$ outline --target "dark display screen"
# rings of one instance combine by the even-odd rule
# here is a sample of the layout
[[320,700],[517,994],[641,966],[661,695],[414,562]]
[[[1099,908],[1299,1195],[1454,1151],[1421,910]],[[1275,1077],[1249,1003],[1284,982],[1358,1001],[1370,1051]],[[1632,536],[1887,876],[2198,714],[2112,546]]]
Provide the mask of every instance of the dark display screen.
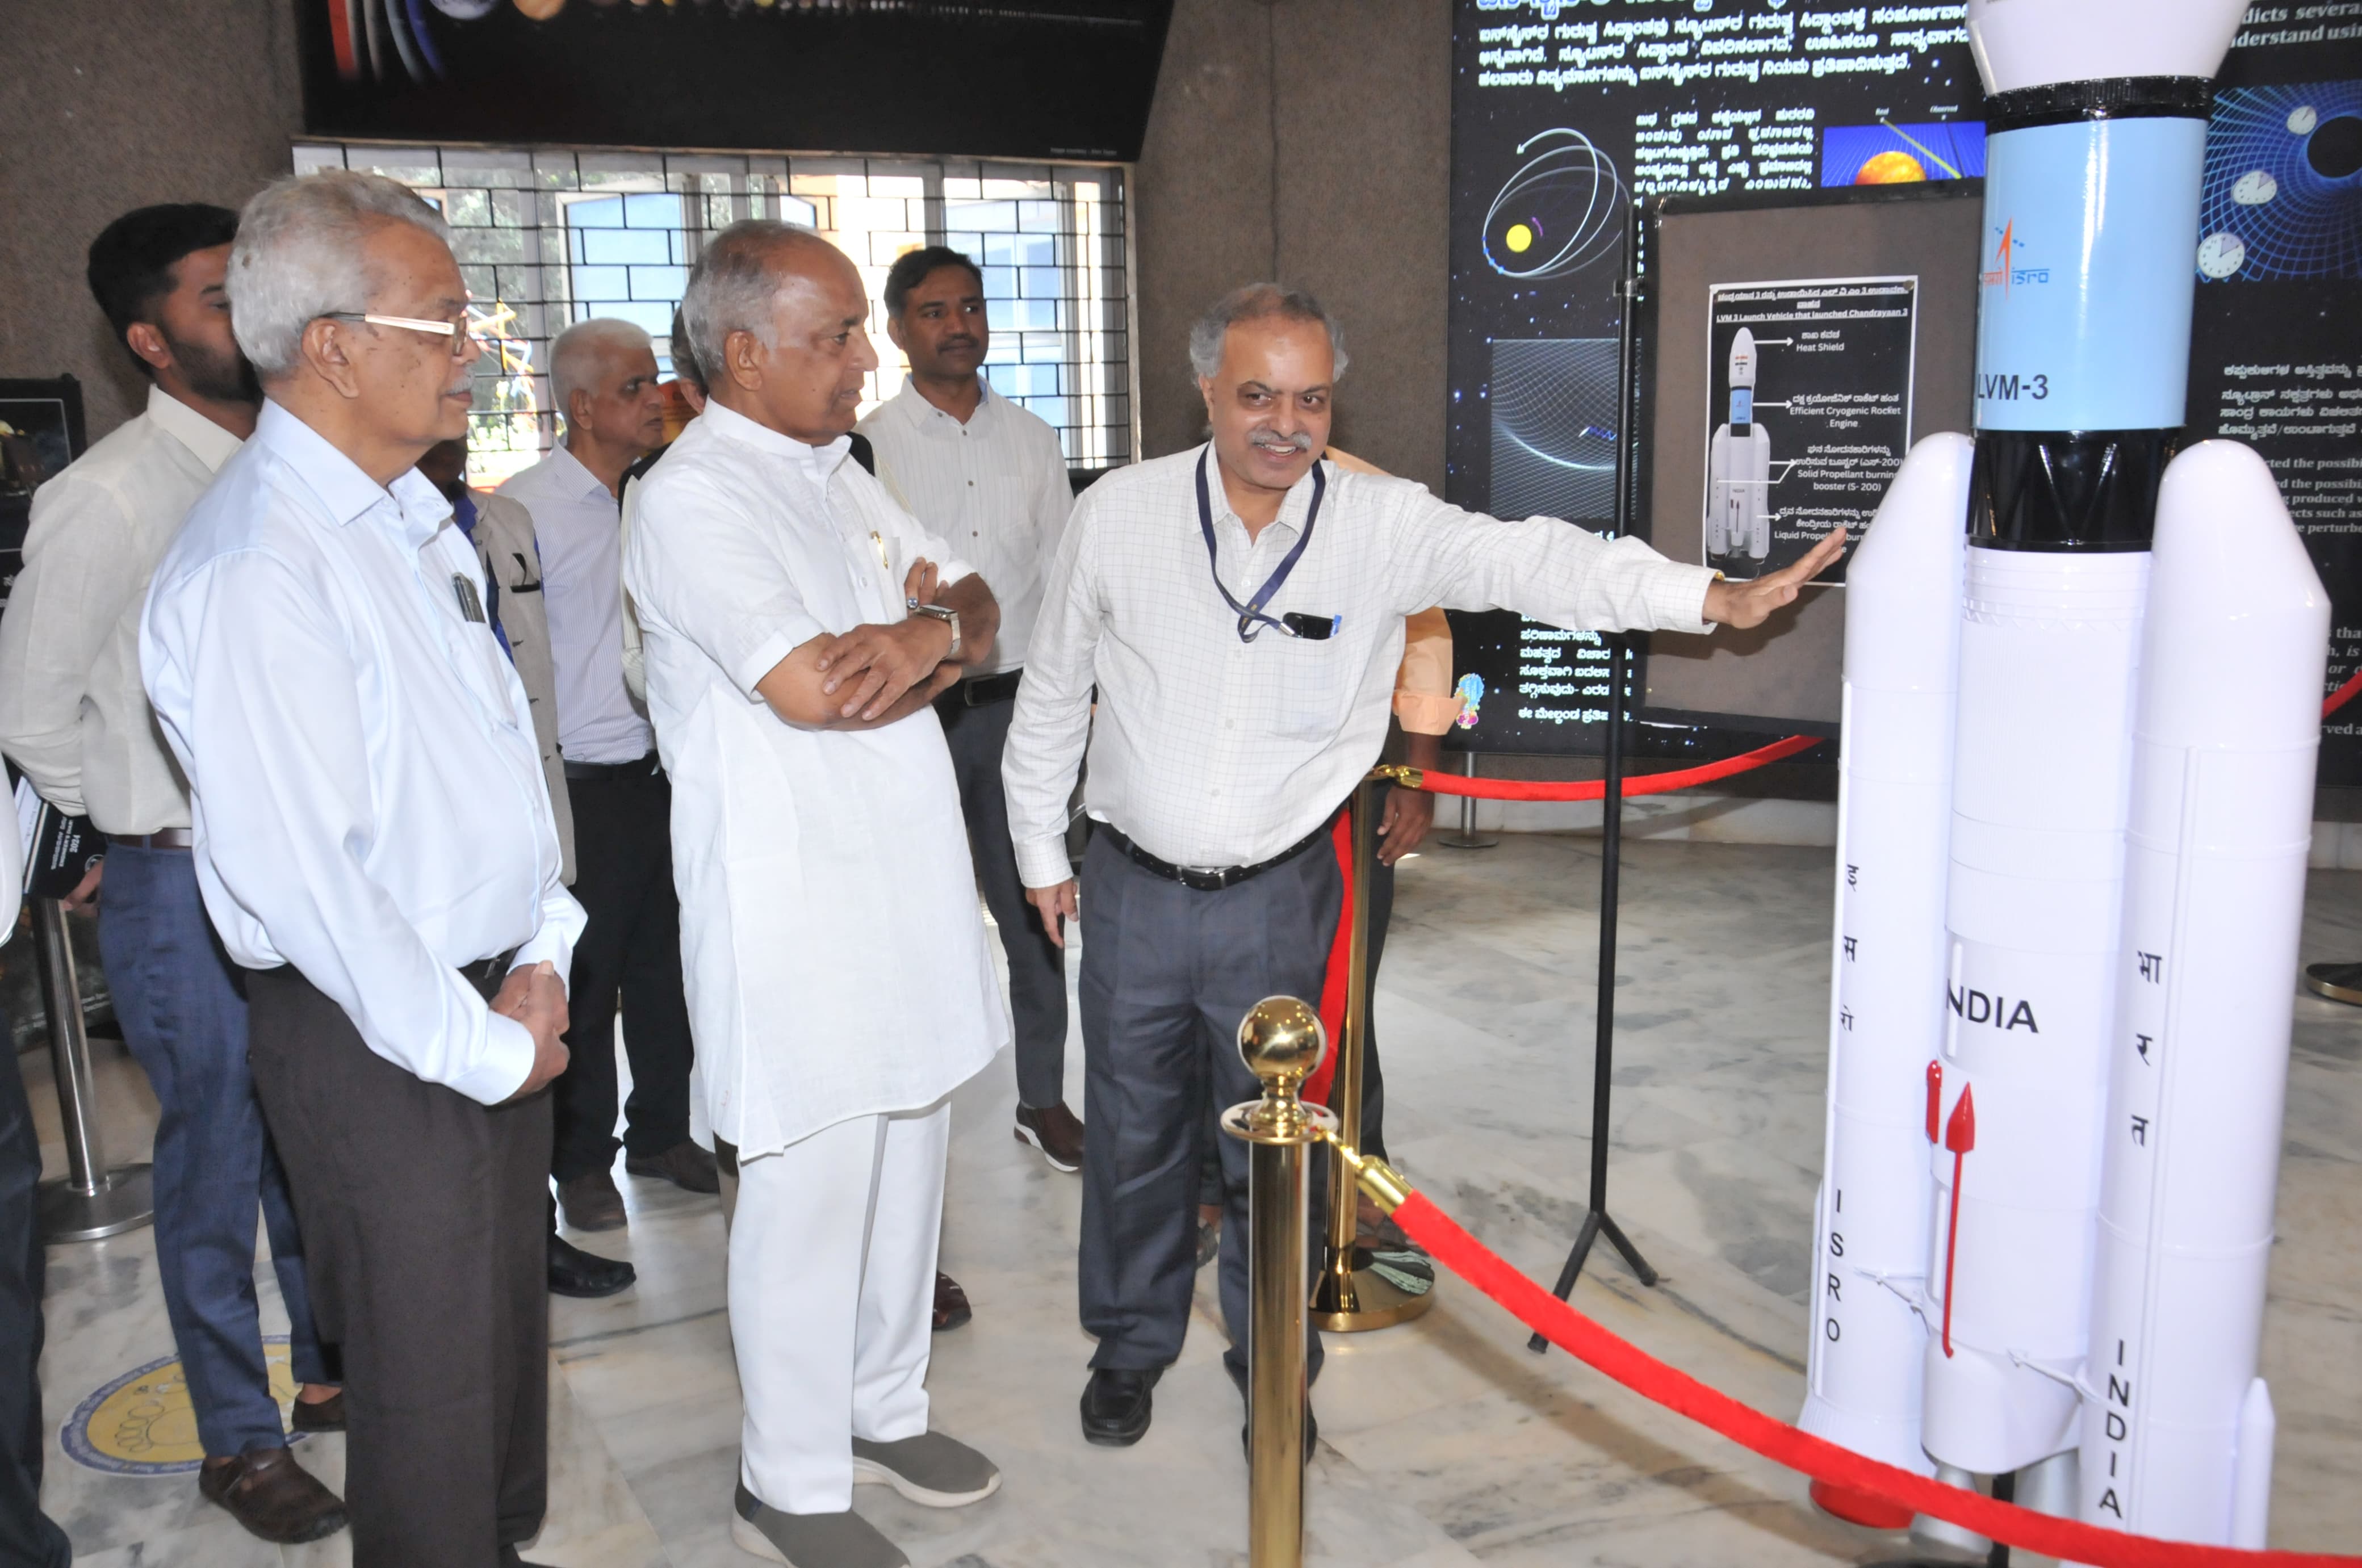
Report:
[[1133,160],[1140,154],[1172,0],[838,0],[823,5],[781,0],[295,0],[307,132],[348,138],[710,149]]

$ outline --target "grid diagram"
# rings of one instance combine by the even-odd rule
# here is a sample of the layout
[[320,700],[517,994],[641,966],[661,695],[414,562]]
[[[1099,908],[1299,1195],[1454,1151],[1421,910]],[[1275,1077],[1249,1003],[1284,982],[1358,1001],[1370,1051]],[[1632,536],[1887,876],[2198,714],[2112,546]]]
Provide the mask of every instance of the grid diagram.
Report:
[[2362,277],[2362,83],[2347,81],[2218,90],[2207,135],[2198,261],[2201,282],[2268,282]]
[[546,374],[550,341],[569,324],[600,316],[633,320],[655,338],[661,370],[670,375],[670,320],[704,239],[740,218],[772,217],[813,227],[854,260],[871,302],[870,335],[880,359],[861,412],[899,392],[909,367],[888,336],[880,295],[896,257],[929,243],[952,246],[980,264],[992,337],[985,371],[994,389],[1056,428],[1070,467],[1100,469],[1133,458],[1125,197],[1120,170],[1098,166],[830,157],[789,157],[308,144],[295,148],[296,171],[342,167],[384,174],[417,189],[449,222],[484,356],[477,363],[469,457],[470,482],[490,486],[537,460],[563,431]]

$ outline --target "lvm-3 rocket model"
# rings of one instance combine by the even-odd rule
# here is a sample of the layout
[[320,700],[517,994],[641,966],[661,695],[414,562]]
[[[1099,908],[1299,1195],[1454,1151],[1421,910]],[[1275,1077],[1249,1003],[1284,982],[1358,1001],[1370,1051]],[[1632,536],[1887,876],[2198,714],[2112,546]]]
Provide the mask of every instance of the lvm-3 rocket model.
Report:
[[1705,546],[1710,559],[1734,577],[1759,575],[1770,549],[1772,513],[1769,496],[1771,455],[1770,433],[1753,418],[1753,401],[1759,359],[1757,345],[1749,328],[1741,326],[1735,335],[1727,358],[1728,418],[1711,437]]
[[[2264,1544],[2274,1419],[2257,1368],[2330,606],[2268,469],[2246,447],[2213,440],[2180,450],[2209,89],[2246,0],[1970,0],[1966,23],[1990,97],[1974,436],[1934,435],[1910,452],[1849,567],[1828,1117],[1804,1427],[1870,1456],[1959,1483],[2011,1473],[2021,1504],[2185,1541]],[[1841,1517],[1893,1529],[1907,1520],[1875,1499],[1816,1485],[1816,1500]],[[1974,1551],[1984,1544],[1956,1527],[1918,1520],[1921,1540]]]

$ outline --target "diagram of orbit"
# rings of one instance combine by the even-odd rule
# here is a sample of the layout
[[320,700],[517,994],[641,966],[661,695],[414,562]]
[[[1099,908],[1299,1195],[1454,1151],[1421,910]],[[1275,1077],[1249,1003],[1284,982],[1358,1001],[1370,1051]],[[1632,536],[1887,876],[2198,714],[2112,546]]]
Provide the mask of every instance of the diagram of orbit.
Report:
[[1583,133],[1571,127],[1554,127],[1526,139],[1515,151],[1521,161],[1491,203],[1484,222],[1482,241],[1486,260],[1498,273],[1515,280],[1537,280],[1567,275],[1613,254],[1621,235],[1621,220],[1627,199],[1626,187],[1613,160]]
[[2208,137],[2197,267],[2202,279],[2276,281],[2362,277],[2362,83],[2335,82],[2223,91],[2218,96]]

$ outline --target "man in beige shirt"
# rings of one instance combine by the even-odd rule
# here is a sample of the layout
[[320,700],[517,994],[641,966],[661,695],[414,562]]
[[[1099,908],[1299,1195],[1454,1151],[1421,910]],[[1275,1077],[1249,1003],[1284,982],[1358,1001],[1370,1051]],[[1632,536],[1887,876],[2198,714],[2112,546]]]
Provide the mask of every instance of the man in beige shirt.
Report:
[[255,426],[261,392],[231,334],[225,279],[237,215],[217,206],[171,205],[139,209],[116,219],[91,247],[88,280],[111,326],[151,382],[146,412],[98,443],[36,494],[20,573],[0,627],[0,746],[53,806],[89,817],[108,840],[98,936],[117,1019],[160,1102],[153,1166],[158,1270],[204,1454],[199,1490],[265,1540],[300,1543],[343,1528],[343,1504],[293,1460],[270,1386],[252,1278],[259,1208],[290,1320],[292,1368],[304,1388],[292,1419],[297,1431],[341,1430],[345,1419],[314,1326],[296,1216],[248,1077],[246,1003],[204,910],[193,858],[187,789],[162,742],[142,685],[137,634],[152,572],[191,507]]

